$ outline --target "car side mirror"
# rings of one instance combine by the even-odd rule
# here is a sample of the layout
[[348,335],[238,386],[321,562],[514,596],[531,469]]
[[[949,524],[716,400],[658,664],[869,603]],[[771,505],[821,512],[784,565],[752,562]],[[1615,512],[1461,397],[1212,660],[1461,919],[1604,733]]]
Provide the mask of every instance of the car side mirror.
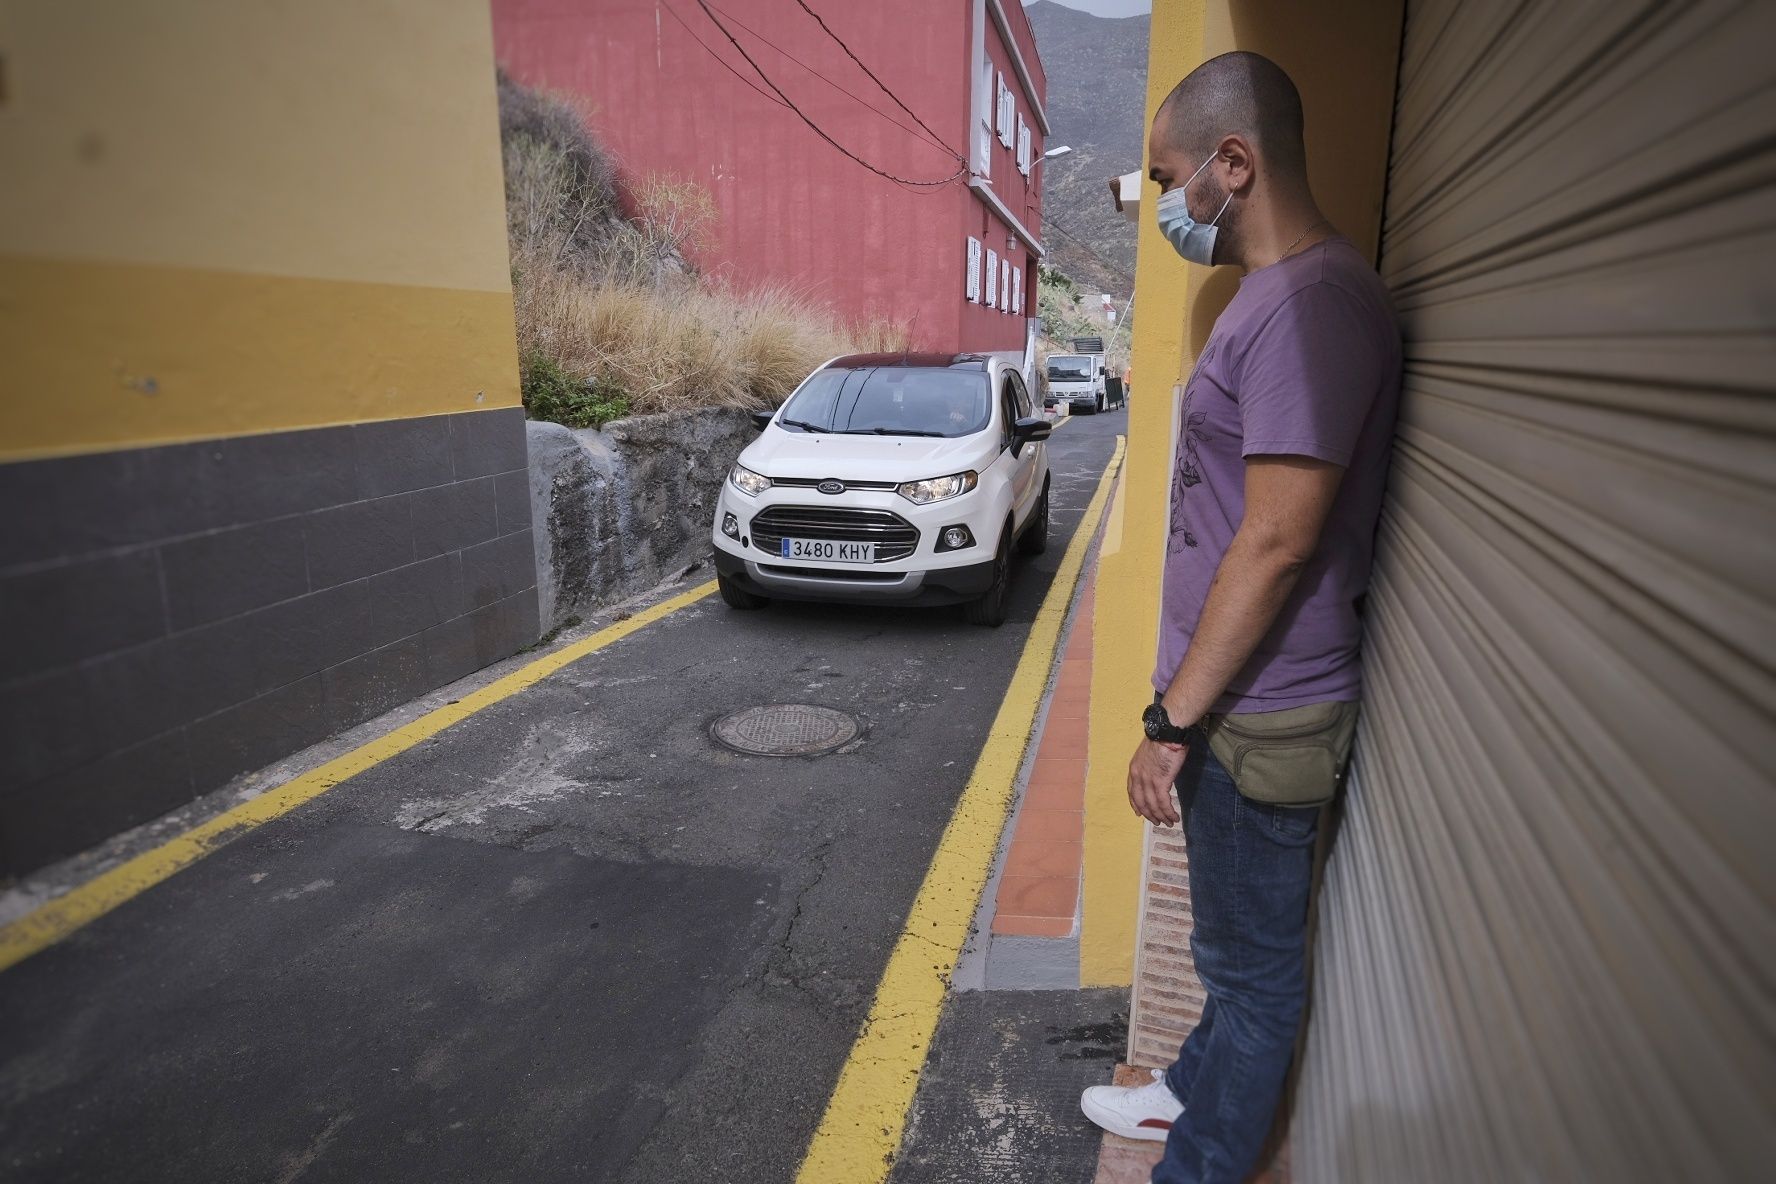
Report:
[[1037,417],[1024,417],[1016,420],[1013,425],[1013,439],[1011,451],[1014,457],[1019,455],[1024,444],[1045,440],[1051,436],[1053,428],[1051,421]]
[[772,410],[756,410],[751,413],[751,418],[757,430],[762,432],[772,421],[776,412]]

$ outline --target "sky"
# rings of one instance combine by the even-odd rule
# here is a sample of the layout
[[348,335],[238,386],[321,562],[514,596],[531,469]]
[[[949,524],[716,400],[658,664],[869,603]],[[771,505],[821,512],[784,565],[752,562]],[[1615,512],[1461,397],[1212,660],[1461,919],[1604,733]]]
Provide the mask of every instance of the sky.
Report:
[[[1098,16],[1115,17],[1125,17],[1151,12],[1152,0],[1056,0],[1057,3]],[[1027,5],[1032,0],[1024,0]]]

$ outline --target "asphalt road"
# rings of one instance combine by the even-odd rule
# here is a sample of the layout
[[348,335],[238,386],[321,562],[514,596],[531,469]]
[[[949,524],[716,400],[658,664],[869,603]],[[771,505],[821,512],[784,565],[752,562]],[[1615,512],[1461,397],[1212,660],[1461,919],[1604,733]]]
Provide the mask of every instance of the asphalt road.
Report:
[[[1007,625],[994,631],[964,624],[957,611],[787,605],[738,614],[711,597],[573,665],[254,831],[0,977],[0,1177],[8,1181],[462,1181],[779,1182],[792,1180],[934,848],[980,749],[1054,570],[1126,420],[1117,413],[1077,419],[1052,439],[1053,539],[1048,554],[1018,564]],[[816,703],[860,716],[867,731],[845,751],[819,758],[746,757],[712,743],[708,725],[732,710],[773,703]]]

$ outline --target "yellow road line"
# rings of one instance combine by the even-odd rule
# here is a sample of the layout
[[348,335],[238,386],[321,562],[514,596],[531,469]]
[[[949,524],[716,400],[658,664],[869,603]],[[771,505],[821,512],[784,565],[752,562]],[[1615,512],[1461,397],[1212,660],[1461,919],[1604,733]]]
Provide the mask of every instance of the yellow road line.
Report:
[[259,825],[275,819],[354,776],[409,749],[457,723],[529,687],[570,664],[708,596],[717,586],[712,581],[641,611],[590,636],[544,656],[468,694],[219,815],[173,839],[126,862],[0,929],[0,972],[61,939]]
[[888,1174],[959,954],[978,906],[1012,800],[1016,777],[1058,646],[1058,640],[1092,538],[1126,448],[1121,436],[1033,623],[1025,647],[971,776],[944,832],[902,932],[890,956],[873,1001],[798,1172],[797,1184],[879,1184]]

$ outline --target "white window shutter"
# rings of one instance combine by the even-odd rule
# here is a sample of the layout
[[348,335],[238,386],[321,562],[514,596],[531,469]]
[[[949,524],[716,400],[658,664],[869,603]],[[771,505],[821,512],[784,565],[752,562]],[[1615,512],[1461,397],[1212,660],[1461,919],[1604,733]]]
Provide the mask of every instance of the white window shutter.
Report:
[[970,235],[967,239],[966,290],[966,300],[977,303],[980,299],[981,277],[981,241]]
[[998,307],[1002,312],[1008,311],[1011,286],[1009,261],[1001,259],[1001,268],[1000,301]]
[[985,303],[991,306],[996,303],[997,295],[997,276],[999,264],[997,252],[989,247],[986,253],[986,266]]
[[1014,143],[1014,125],[1015,101],[1011,90],[1005,83],[1003,73],[996,73],[998,98],[999,102],[997,128],[1001,143],[1009,149]]
[[1027,176],[1030,174],[1032,166],[1031,152],[1032,142],[1030,130],[1020,113],[1016,121],[1017,127],[1016,154],[1017,164],[1020,172]]
[[1014,267],[1012,271],[1013,294],[1012,313],[1019,315],[1023,314],[1023,289],[1021,268]]

